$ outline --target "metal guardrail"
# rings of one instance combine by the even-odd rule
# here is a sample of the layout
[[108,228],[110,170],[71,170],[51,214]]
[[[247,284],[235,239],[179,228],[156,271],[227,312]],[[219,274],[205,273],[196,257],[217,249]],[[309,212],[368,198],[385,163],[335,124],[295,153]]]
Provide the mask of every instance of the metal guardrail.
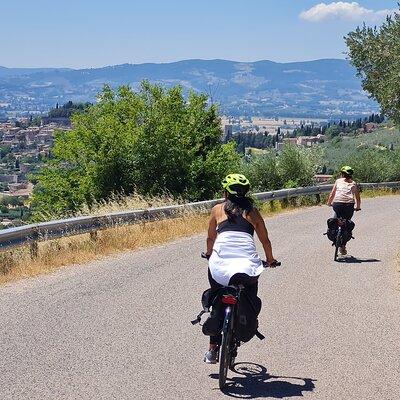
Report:
[[[26,244],[31,244],[31,252],[33,256],[37,253],[37,242],[87,233],[95,234],[99,230],[120,226],[136,224],[142,222],[151,221],[176,217],[182,215],[186,212],[196,210],[208,210],[223,199],[216,199],[179,205],[151,208],[144,210],[136,210],[125,212],[118,212],[100,216],[85,216],[28,225],[14,228],[6,229],[0,232],[0,250],[16,247]],[[319,195],[330,191],[334,185],[322,185],[296,188],[257,193],[253,196],[258,200],[263,201],[281,200],[301,196]],[[387,182],[385,183],[364,183],[360,185],[362,189],[381,188],[400,188],[400,182]]]

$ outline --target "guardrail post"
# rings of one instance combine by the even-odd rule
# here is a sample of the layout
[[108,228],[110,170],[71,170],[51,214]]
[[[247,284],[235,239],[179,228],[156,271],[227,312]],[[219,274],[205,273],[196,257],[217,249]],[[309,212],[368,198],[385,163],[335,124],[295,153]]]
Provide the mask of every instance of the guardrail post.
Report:
[[38,242],[36,241],[34,241],[30,243],[30,253],[31,259],[36,259],[38,256]]
[[98,231],[91,231],[90,234],[90,240],[93,241],[97,241],[98,237]]
[[39,235],[37,227],[35,227],[32,232],[30,246],[30,255],[32,260],[38,258],[39,252],[38,243]]
[[321,204],[321,196],[319,192],[317,195],[316,193],[316,201],[318,205]]

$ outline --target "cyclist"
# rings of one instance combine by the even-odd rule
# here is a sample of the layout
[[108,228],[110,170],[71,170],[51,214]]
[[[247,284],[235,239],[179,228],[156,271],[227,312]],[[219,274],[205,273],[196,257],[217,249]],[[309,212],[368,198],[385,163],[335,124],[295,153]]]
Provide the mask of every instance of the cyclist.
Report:
[[[268,233],[263,219],[259,211],[254,207],[252,199],[247,196],[250,186],[248,179],[242,174],[230,174],[223,179],[222,184],[226,201],[213,207],[209,222],[206,254],[209,259],[208,277],[212,292],[216,291],[224,285],[243,283],[250,296],[257,296],[258,286],[258,278],[264,268],[262,261],[257,252],[253,236],[255,230],[264,249],[267,262],[272,266],[276,263],[272,251],[271,243],[268,237]],[[205,363],[217,363],[218,351],[221,342],[221,336],[210,336],[210,346],[204,357]]]
[[[328,198],[327,206],[332,206],[334,211],[334,218],[343,218],[349,220],[351,220],[355,211],[361,211],[361,199],[359,190],[357,184],[352,178],[354,171],[350,166],[343,166],[340,171],[341,173],[341,178],[337,179],[331,192]],[[347,251],[345,246],[338,248],[341,255],[346,255]]]

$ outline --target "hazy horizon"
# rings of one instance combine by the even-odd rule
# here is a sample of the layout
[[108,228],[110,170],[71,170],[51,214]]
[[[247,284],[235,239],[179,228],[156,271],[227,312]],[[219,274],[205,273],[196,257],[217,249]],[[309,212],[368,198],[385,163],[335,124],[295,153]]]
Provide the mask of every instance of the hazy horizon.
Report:
[[266,59],[248,60],[231,59],[217,58],[194,58],[180,59],[169,61],[162,61],[130,63],[112,64],[107,64],[90,67],[83,66],[81,67],[55,66],[11,66],[0,64],[0,66],[9,69],[70,69],[74,70],[87,69],[95,69],[111,67],[115,67],[123,65],[134,65],[157,64],[170,64],[182,62],[187,61],[224,61],[242,63],[254,63],[266,61],[275,63],[280,64],[289,64],[298,63],[319,61],[324,60],[342,60],[346,61],[348,59],[345,57],[342,58],[338,57],[328,57],[324,58],[310,59],[306,59],[287,61],[277,61],[272,59],[264,58]]

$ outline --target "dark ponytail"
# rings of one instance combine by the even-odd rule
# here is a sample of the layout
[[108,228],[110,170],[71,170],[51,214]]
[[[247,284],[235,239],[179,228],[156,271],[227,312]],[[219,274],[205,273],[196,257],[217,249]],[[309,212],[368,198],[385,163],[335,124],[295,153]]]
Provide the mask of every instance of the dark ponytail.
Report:
[[239,196],[228,194],[224,207],[224,210],[227,216],[230,221],[234,221],[236,217],[244,213],[246,214],[250,212],[254,209],[254,204],[253,200],[249,197],[245,196]]
[[342,171],[341,174],[343,178],[348,179],[352,179],[352,175],[351,175],[347,173]]

